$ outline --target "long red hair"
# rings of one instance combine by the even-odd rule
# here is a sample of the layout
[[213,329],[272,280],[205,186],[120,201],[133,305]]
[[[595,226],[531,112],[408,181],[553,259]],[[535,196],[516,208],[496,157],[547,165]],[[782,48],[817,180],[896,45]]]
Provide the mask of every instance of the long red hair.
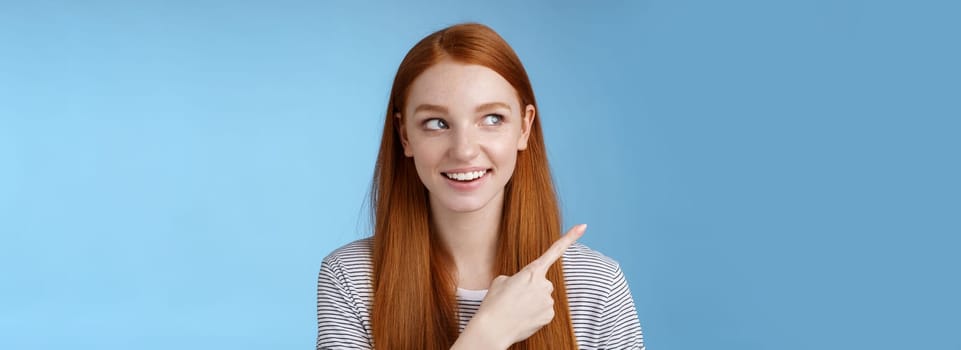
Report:
[[[383,349],[449,349],[458,337],[458,321],[452,260],[441,244],[430,224],[427,189],[420,181],[412,159],[405,156],[397,131],[404,125],[393,114],[403,112],[411,83],[428,68],[444,59],[484,66],[496,72],[508,81],[516,91],[522,107],[536,104],[531,84],[524,68],[512,48],[493,30],[481,24],[468,23],[451,26],[425,37],[410,50],[399,66],[391,91],[371,192],[371,210],[374,228],[373,247],[373,311],[371,317],[375,348]],[[512,275],[545,252],[561,234],[561,219],[538,116],[533,121],[526,150],[520,151],[512,179],[506,184],[495,269],[496,274]],[[555,316],[551,322],[527,339],[513,345],[511,349],[576,349],[561,263],[555,263],[545,275],[554,284]]]

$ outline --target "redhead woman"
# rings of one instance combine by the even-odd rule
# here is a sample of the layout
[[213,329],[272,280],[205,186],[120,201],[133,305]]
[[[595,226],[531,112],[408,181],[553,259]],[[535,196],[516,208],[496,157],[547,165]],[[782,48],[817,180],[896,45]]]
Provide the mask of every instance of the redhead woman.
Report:
[[479,24],[462,24],[445,28],[422,39],[408,53],[398,68],[388,104],[371,193],[374,234],[333,251],[322,262],[318,285],[318,349],[644,349],[643,338],[634,303],[622,271],[615,261],[575,241],[586,231],[586,225],[577,225],[562,235],[560,213],[550,173],[537,105],[527,73],[511,47],[491,29]]

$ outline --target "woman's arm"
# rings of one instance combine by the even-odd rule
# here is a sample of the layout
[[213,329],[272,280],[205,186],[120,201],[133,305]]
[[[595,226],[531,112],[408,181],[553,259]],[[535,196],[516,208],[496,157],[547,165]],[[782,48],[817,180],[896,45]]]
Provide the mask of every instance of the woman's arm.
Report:
[[604,348],[613,349],[644,349],[643,335],[632,296],[626,280],[619,265],[615,272],[611,289],[606,300],[600,324],[609,328],[603,342]]
[[586,230],[586,225],[576,225],[560,238],[543,254],[512,276],[498,276],[493,280],[489,289],[477,312],[468,324],[462,335],[451,349],[505,349],[515,343],[526,339],[554,319],[553,283],[546,278],[547,271]]
[[347,286],[340,260],[328,258],[323,260],[318,280],[317,293],[317,312],[318,328],[317,349],[371,349],[371,341],[368,337],[356,304]]

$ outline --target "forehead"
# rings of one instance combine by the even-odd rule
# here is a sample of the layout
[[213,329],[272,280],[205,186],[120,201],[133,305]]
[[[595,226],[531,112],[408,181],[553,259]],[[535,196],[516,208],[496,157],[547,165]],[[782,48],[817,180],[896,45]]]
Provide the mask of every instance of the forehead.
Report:
[[415,79],[410,88],[407,104],[408,112],[420,104],[432,104],[445,106],[453,110],[471,110],[478,105],[491,102],[501,102],[506,103],[516,110],[519,103],[516,92],[507,80],[494,71],[484,66],[472,64],[465,64],[452,61],[443,61],[430,67]]

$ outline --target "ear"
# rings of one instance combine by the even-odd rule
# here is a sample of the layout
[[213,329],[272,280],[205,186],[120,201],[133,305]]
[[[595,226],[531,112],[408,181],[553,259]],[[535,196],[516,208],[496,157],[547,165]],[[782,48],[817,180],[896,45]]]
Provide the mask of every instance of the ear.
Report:
[[398,121],[393,125],[396,125],[397,132],[403,147],[405,156],[412,157],[413,155],[410,149],[409,142],[407,137],[406,128],[402,115],[399,112],[394,114],[394,116]]
[[525,108],[524,116],[522,122],[522,132],[517,145],[518,150],[527,150],[527,144],[533,123],[534,119],[536,116],[536,110],[534,106],[529,103]]

